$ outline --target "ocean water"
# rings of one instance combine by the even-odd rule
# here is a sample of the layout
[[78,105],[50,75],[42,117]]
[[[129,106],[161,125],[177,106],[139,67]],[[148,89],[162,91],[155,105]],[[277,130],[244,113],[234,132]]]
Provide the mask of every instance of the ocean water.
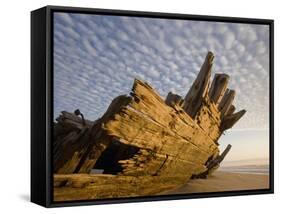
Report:
[[224,166],[219,168],[220,172],[221,171],[236,173],[240,173],[257,174],[269,174],[269,165],[248,165],[244,166]]

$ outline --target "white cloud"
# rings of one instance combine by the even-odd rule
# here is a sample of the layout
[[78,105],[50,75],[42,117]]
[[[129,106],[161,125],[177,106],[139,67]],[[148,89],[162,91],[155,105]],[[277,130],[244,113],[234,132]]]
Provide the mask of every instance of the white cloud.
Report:
[[229,31],[225,33],[224,36],[224,46],[227,50],[228,49],[232,48],[233,43],[235,40],[235,36],[233,32]]
[[63,23],[68,25],[73,26],[74,24],[74,23],[72,19],[68,13],[57,13],[56,16],[57,18],[61,19]]
[[244,45],[240,43],[239,43],[236,45],[236,49],[239,54],[243,54],[245,51],[246,50]]
[[87,52],[89,53],[93,56],[97,56],[96,51],[92,45],[90,44],[89,40],[85,39],[82,39],[82,43]]
[[223,56],[219,59],[222,65],[223,66],[227,66],[228,62],[227,58],[224,56]]
[[258,54],[264,54],[265,53],[267,49],[265,45],[262,41],[261,41],[257,43],[256,46],[256,50]]

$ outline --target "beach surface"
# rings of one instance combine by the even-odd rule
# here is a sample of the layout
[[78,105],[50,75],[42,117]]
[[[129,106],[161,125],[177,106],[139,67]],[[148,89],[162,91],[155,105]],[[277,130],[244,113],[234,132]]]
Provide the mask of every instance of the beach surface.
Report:
[[265,189],[269,189],[269,176],[266,174],[255,174],[239,173],[235,173],[220,171],[218,171],[206,179],[197,179],[191,180],[187,183],[182,186],[170,191],[162,192],[161,195],[166,194],[178,194],[193,193],[212,192],[231,191],[246,190]]

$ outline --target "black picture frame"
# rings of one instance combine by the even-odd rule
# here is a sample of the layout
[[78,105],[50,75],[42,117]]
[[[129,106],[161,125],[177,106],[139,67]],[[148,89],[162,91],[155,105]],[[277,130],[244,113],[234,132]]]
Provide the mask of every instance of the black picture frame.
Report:
[[[136,202],[185,199],[249,195],[274,193],[274,74],[274,21],[267,19],[257,19],[230,17],[195,15],[178,14],[151,12],[101,9],[96,9],[73,7],[51,6],[47,6],[31,12],[31,201],[45,207],[55,207],[85,205]],[[270,93],[270,153],[270,188],[265,190],[248,190],[223,192],[203,193],[194,193],[186,195],[151,196],[147,197],[127,198],[110,199],[87,201],[59,202],[53,202],[52,195],[53,187],[53,171],[51,162],[52,158],[52,145],[53,97],[53,40],[53,12],[62,12],[119,16],[125,16],[157,18],[195,20],[216,22],[243,23],[269,25],[270,31],[270,75],[269,79]]]

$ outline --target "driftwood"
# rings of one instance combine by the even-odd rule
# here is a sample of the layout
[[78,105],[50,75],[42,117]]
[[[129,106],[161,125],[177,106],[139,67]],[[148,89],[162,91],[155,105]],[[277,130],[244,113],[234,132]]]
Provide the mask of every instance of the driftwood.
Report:
[[[225,74],[216,74],[211,85],[210,78],[214,55],[209,52],[197,77],[184,99],[180,96],[170,92],[164,100],[148,83],[135,79],[130,96],[124,95],[119,96],[114,99],[102,117],[93,122],[85,119],[82,113],[78,109],[74,113],[62,112],[54,126],[54,148],[53,153],[55,201],[94,199],[117,197],[139,196],[156,194],[162,191],[177,187],[192,178],[205,177],[215,169],[223,159],[227,152],[220,154],[217,141],[223,132],[233,126],[244,114],[245,110],[234,113],[235,109],[232,103],[235,95],[235,91],[227,89],[227,84],[229,80],[229,76]],[[97,171],[102,172],[102,175],[92,174]]]

